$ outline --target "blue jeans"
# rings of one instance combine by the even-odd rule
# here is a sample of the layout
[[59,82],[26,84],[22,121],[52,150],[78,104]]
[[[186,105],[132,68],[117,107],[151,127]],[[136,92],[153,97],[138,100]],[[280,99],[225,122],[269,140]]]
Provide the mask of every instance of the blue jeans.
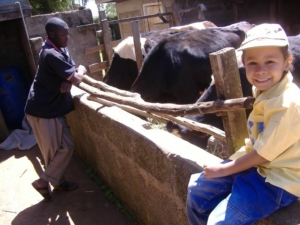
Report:
[[298,197],[293,195],[288,192],[265,181],[265,178],[258,173],[256,168],[252,168],[246,171],[226,177],[210,179],[206,179],[202,173],[194,174],[191,176],[188,188],[187,203],[186,201],[188,219],[189,225],[200,225],[204,224],[213,225],[249,225],[260,219],[265,218],[277,210],[292,203],[298,199]]

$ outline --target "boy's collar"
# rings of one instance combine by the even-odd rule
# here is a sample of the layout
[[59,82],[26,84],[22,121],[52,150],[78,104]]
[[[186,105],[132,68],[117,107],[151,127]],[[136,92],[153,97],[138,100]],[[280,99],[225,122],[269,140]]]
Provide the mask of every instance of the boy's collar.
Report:
[[65,52],[61,51],[63,50],[57,47],[56,46],[55,44],[51,42],[49,38],[47,37],[45,42],[49,45],[56,49],[58,52],[63,53]]

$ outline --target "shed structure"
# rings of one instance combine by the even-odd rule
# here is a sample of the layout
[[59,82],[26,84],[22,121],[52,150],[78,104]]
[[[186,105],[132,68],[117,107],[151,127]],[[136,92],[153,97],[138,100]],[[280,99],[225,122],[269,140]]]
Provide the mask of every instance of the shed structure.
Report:
[[[168,12],[172,12],[174,16],[169,16],[144,19],[139,22],[139,28],[141,33],[153,30],[158,30],[177,25],[185,25],[190,23],[208,20],[214,23],[218,26],[225,26],[240,21],[247,21],[254,24],[265,23],[280,23],[289,35],[294,35],[300,33],[300,19],[300,15],[297,10],[300,6],[300,2],[296,0],[210,0],[152,0],[95,0],[96,4],[115,2],[118,19],[137,17]],[[119,24],[122,39],[132,35],[132,31],[130,22]]]

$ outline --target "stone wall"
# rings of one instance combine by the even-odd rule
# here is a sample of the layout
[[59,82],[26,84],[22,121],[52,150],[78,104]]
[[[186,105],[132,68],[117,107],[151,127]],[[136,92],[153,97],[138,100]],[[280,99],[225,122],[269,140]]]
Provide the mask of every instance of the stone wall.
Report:
[[[220,162],[220,159],[193,145],[176,137],[165,131],[151,128],[147,122],[116,107],[105,107],[98,103],[85,99],[89,95],[74,86],[72,89],[76,110],[67,116],[76,145],[76,152],[87,164],[91,166],[121,200],[133,211],[141,225],[187,225],[187,219],[185,209],[186,190],[190,174],[202,171],[201,164],[213,162]],[[297,210],[299,210],[300,201],[278,212],[268,218],[267,224],[278,225],[294,225],[300,223],[300,216]],[[258,223],[261,225],[266,223]]]

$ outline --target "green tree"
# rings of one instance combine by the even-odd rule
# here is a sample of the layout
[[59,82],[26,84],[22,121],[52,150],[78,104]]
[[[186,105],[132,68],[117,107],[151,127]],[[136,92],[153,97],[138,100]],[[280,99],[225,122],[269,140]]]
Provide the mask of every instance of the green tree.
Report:
[[[115,3],[107,3],[103,4],[98,4],[98,10],[103,11],[105,11],[105,13],[108,21],[109,20],[116,20],[118,19],[116,10]],[[112,38],[113,40],[117,40],[121,38],[120,30],[119,25],[120,24],[110,24],[109,26],[111,29],[112,34]],[[98,22],[97,20],[96,22]]]
[[107,15],[108,20],[113,20],[117,19],[117,14],[116,10],[115,3],[107,3],[105,9],[106,17]]
[[70,10],[70,6],[72,5],[72,0],[29,0],[29,2],[32,7],[32,13],[33,15],[42,14],[46,14],[54,12],[58,12],[63,11]]
[[106,16],[108,20],[116,20],[117,18],[117,14],[116,10],[115,3],[107,3],[103,4],[98,4],[97,7],[98,5],[98,10],[103,11],[105,11]]

